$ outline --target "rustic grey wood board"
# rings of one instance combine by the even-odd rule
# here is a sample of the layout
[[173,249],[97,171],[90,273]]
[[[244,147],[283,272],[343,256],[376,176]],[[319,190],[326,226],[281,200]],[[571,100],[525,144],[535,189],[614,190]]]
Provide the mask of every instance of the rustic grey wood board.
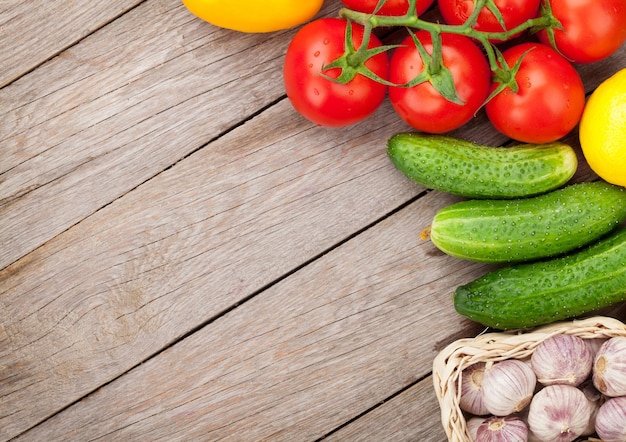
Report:
[[[386,157],[385,141],[396,132],[408,130],[386,102],[371,119],[342,130],[319,128],[295,114],[283,92],[281,67],[286,47],[296,30],[267,34],[244,34],[218,29],[193,17],[177,0],[52,3],[11,1],[0,3],[0,55],[7,60],[0,72],[0,440],[404,440],[442,440],[443,435],[430,375],[433,356],[451,340],[479,333],[483,328],[455,314],[449,297],[456,286],[486,272],[490,266],[451,259],[419,236],[437,210],[459,198],[419,187],[396,171]],[[611,73],[626,66],[624,47],[608,60],[579,68],[589,92]],[[492,129],[481,111],[473,122],[452,134],[492,146],[509,141]],[[564,139],[577,149],[581,165],[573,181],[597,179],[584,162],[575,131]],[[339,2],[327,2],[319,15],[336,16]],[[16,38],[23,31],[34,38]]]

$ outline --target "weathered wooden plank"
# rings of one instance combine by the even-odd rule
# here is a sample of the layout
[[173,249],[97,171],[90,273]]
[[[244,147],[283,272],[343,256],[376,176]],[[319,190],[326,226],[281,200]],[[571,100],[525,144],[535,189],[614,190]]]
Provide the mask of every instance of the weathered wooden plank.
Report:
[[414,195],[417,189],[397,177],[386,159],[380,139],[395,129],[390,111],[378,121],[344,132],[328,131],[314,127],[291,113],[289,104],[284,102],[190,157],[0,272],[0,311],[3,340],[9,344],[0,349],[0,365],[8,367],[0,387],[0,431],[10,435],[19,432],[137,364],[183,334],[342,240]]
[[110,440],[177,440],[314,440],[412,382],[429,374],[433,358],[443,342],[459,334],[475,334],[482,328],[452,314],[450,294],[454,287],[484,271],[487,266],[453,259],[438,252],[430,242],[420,239],[419,231],[429,224],[435,210],[453,201],[453,196],[431,193],[297,272],[87,398],[28,432],[20,440],[37,440],[45,435],[48,440],[89,440],[99,438]]
[[[385,160],[380,141],[400,126],[385,109],[374,119],[345,133],[315,129],[289,112],[288,104],[282,103],[232,135],[211,144],[146,185],[127,195],[0,273],[0,341],[8,343],[0,354],[6,382],[1,385],[0,416],[4,417],[1,428],[10,435],[23,430],[129,368],[224,309],[238,302],[413,196],[417,189],[398,179]],[[141,83],[130,110],[122,102],[133,94],[116,96],[105,75],[90,83],[87,79],[101,70],[88,70],[85,84],[55,103],[63,106],[104,83],[105,90],[93,102],[82,102],[92,117],[107,113],[92,133],[86,124],[77,133],[65,132],[53,145],[29,155],[45,165],[31,179],[44,175],[48,180],[26,193],[14,197],[23,202],[44,186],[52,187],[26,204],[19,222],[36,213],[39,219],[23,230],[34,235],[76,206],[83,215],[64,217],[56,226],[60,232],[109,201],[181,158],[161,150],[182,146],[191,151],[209,139],[216,128],[201,125],[210,109],[252,110],[268,97],[263,87],[255,91],[263,97],[249,108],[231,105],[232,98],[207,93],[200,99],[182,85],[184,74],[171,64],[158,74],[148,74],[153,85],[137,71],[125,78]],[[155,92],[168,92],[169,68],[174,70],[173,91],[189,100],[184,106],[151,105]],[[41,140],[82,121],[68,106],[65,115],[39,135]],[[57,71],[56,86],[63,85],[61,78],[78,72],[83,64],[77,61]],[[89,144],[81,162],[73,163],[69,147],[83,146],[73,138]],[[138,16],[118,27],[121,19],[111,25],[114,32],[141,24]],[[95,55],[109,75],[115,71],[104,52]],[[30,134],[48,122],[46,113],[25,133]],[[268,72],[255,72],[255,83],[269,72],[278,75],[279,61]],[[254,43],[245,55],[259,58]],[[106,138],[113,127],[113,138],[123,139],[119,145]],[[98,189],[109,191],[108,197],[99,200]],[[151,48],[164,36],[152,35]],[[133,48],[131,61],[143,61]],[[216,72],[228,76],[226,63]],[[208,105],[202,100],[214,97],[219,102]],[[210,74],[202,65],[193,73]],[[45,156],[59,144],[66,148]],[[1,212],[3,224],[12,211]],[[266,48],[273,44],[264,40],[258,44]],[[103,143],[93,152],[91,142]],[[100,155],[100,162],[89,157],[93,153]],[[481,141],[497,139],[481,134]],[[467,135],[482,132],[471,127]],[[7,232],[16,234],[17,223]],[[54,167],[63,169],[56,177]],[[195,77],[196,87],[204,82]]]
[[105,2],[80,1],[58,2],[51,2],[43,0],[3,0],[0,4],[0,63],[0,88],[35,68],[86,36],[123,14],[141,2],[140,0],[113,0]]
[[375,409],[325,438],[323,442],[342,442],[375,441],[396,442],[401,441],[412,442],[416,441],[427,442],[441,442],[447,439],[440,421],[440,413],[434,390],[431,375],[425,379],[405,391],[401,394],[382,404]]
[[[185,156],[239,121],[282,95],[281,60],[291,32],[266,35],[249,35],[220,30],[192,17],[179,2],[172,0],[154,0],[141,5],[21,80],[0,91],[0,100],[3,104],[0,126],[2,154],[0,158],[0,243],[5,245],[0,251],[0,269],[4,267]],[[601,73],[612,71],[601,64],[586,68],[589,89],[595,86]],[[336,5],[326,7],[322,13],[330,14],[337,9]],[[607,62],[619,65],[621,52]]]
[[165,169],[218,135],[283,95],[281,61],[292,31],[269,34],[241,34],[217,28],[194,17],[177,0],[156,0],[143,3],[106,27],[67,50],[46,65],[0,91],[0,144],[3,154],[0,158],[0,245],[0,269],[4,267],[115,199]]

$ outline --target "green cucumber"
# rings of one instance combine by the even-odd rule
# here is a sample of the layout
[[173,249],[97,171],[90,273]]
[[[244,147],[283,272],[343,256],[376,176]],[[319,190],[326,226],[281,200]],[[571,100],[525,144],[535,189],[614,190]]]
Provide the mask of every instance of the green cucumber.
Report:
[[486,326],[504,330],[526,328],[583,315],[626,300],[626,229],[618,229],[602,239],[575,253],[544,261],[519,264],[492,271],[468,284],[458,287],[454,294],[454,306],[458,313]]
[[436,213],[431,224],[430,237],[433,244],[446,254],[463,259],[491,263],[508,263],[541,259],[572,251],[593,241],[615,229],[626,219],[626,188],[599,181],[575,184],[538,196],[512,200],[466,200],[445,207]]
[[558,142],[538,145],[526,144],[509,147],[489,147],[448,136],[417,133],[400,133],[389,138],[387,146],[387,153],[393,164],[406,176],[417,183],[428,188],[471,198],[503,199],[524,197],[536,195],[556,189],[567,183],[576,171],[578,163],[576,155],[571,146]]

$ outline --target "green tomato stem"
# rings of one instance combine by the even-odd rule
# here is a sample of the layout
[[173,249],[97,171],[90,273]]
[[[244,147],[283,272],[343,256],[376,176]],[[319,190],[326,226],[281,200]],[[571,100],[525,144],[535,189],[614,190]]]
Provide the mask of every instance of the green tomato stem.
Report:
[[[433,33],[448,33],[462,35],[470,37],[482,42],[486,40],[495,41],[504,41],[516,35],[529,29],[541,29],[549,26],[552,22],[551,17],[541,16],[529,20],[515,27],[505,31],[497,32],[487,32],[474,29],[473,26],[478,14],[473,14],[463,25],[452,25],[429,22],[421,19],[416,15],[408,13],[403,16],[386,16],[374,15],[351,10],[347,8],[342,8],[339,13],[341,17],[364,26],[368,25],[371,29],[383,27],[405,27],[419,30],[423,30]],[[479,2],[484,4],[484,0],[476,0]]]
[[[443,63],[441,34],[456,34],[471,38],[483,47],[495,81],[500,83],[498,91],[506,87],[516,90],[515,75],[520,66],[506,67],[496,43],[505,41],[526,31],[535,32],[545,28],[550,32],[561,25],[552,13],[549,0],[544,0],[538,17],[530,19],[514,28],[498,32],[488,32],[477,30],[476,25],[481,10],[486,7],[495,14],[502,25],[503,19],[493,0],[474,0],[474,9],[466,21],[460,25],[452,25],[432,22],[421,19],[416,12],[417,0],[409,0],[409,6],[406,14],[401,16],[387,16],[378,14],[379,9],[384,5],[384,0],[380,0],[373,14],[355,11],[348,8],[342,8],[339,12],[340,17],[364,27],[364,36],[359,48],[347,47],[345,54],[327,67],[343,67],[345,72],[335,81],[348,82],[358,73],[391,86],[387,81],[376,77],[364,66],[367,59],[382,51],[391,49],[398,46],[392,45],[383,47],[376,50],[367,49],[374,28],[391,28],[402,27],[407,28],[415,40],[412,30],[421,30],[431,33],[433,48],[431,57],[426,53],[422,54],[428,57],[424,73],[413,81],[406,84],[393,86],[407,87],[427,79],[447,98],[454,102],[458,101],[452,78]],[[346,38],[346,47],[350,39]]]

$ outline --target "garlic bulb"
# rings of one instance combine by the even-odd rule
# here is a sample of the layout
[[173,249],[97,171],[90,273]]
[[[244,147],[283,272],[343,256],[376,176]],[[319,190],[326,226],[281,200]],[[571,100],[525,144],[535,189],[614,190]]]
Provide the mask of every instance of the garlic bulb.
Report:
[[466,423],[468,435],[469,435],[471,440],[474,441],[476,440],[477,434],[478,429],[483,422],[488,418],[484,417],[474,416],[470,418],[469,418]]
[[564,384],[578,386],[591,374],[593,359],[592,351],[581,337],[564,334],[558,334],[548,338],[539,344],[531,356],[531,365],[537,377],[538,382],[543,385]]
[[609,339],[601,346],[596,355],[593,367],[593,382],[596,388],[602,393],[607,396],[613,397],[626,395],[626,337],[614,337]]
[[546,442],[570,442],[574,440],[584,432],[590,419],[591,409],[588,401],[583,392],[574,386],[555,384],[544,388],[535,394],[529,407],[528,422],[530,429],[535,436]]
[[596,431],[603,442],[622,442],[626,441],[626,397],[609,398],[600,408],[596,416]]
[[524,409],[531,401],[536,385],[536,377],[532,369],[528,364],[518,360],[512,359],[495,363],[489,368],[485,370],[482,384],[484,404],[491,414],[498,416],[506,416]]
[[477,416],[490,414],[483,402],[482,382],[486,364],[482,362],[469,366],[462,371],[461,378],[461,393],[459,401],[459,405],[462,410]]
[[512,416],[499,417],[491,416],[483,421],[477,430],[475,442],[523,442],[527,441],[528,435],[528,429],[526,425],[520,418]]

